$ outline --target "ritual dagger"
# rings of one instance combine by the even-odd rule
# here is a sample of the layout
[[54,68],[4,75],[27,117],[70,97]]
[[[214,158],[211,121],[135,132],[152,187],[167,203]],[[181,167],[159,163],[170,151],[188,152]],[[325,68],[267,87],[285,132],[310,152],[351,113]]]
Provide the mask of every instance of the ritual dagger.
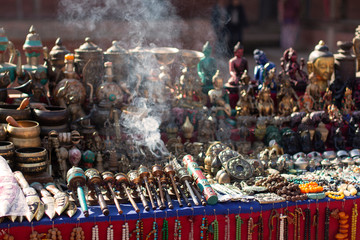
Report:
[[55,210],[55,200],[49,192],[43,187],[41,183],[37,182],[33,182],[30,186],[37,190],[40,195],[41,195],[41,199],[44,205],[45,214],[51,219],[53,219],[56,213]]
[[54,195],[55,203],[55,210],[58,215],[60,215],[68,208],[69,204],[69,197],[67,193],[61,191],[56,187],[54,183],[47,183],[45,186],[46,189]]

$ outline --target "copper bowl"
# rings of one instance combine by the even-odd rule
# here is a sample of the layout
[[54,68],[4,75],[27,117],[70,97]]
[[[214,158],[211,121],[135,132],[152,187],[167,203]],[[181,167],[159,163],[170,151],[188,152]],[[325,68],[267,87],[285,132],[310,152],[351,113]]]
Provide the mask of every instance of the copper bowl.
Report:
[[34,120],[38,122],[41,126],[55,126],[62,125],[68,122],[68,113],[66,108],[62,107],[53,106],[49,106],[44,108],[47,110],[33,109],[33,112]]

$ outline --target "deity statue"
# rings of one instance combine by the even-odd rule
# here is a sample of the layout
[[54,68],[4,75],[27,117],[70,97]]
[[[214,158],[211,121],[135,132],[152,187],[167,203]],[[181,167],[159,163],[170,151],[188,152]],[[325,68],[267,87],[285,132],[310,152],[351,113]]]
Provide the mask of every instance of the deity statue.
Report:
[[313,71],[317,79],[316,84],[320,86],[320,90],[323,94],[326,90],[329,85],[329,81],[334,70],[334,55],[330,52],[328,48],[325,44],[324,41],[321,40],[315,47],[313,51],[311,52],[309,56],[309,60],[307,63],[307,68],[310,75]]
[[260,91],[262,87],[266,87],[270,88],[271,93],[272,93],[276,94],[277,92],[278,81],[276,77],[276,69],[275,67],[271,67],[271,65],[266,64],[265,67],[266,71],[265,74],[265,78],[262,84],[262,85],[257,86]]
[[216,73],[217,69],[217,65],[215,59],[211,57],[212,49],[208,42],[207,41],[203,47],[203,49],[204,57],[200,60],[197,66],[198,70],[198,74],[201,79],[203,85],[202,89],[203,93],[208,94],[209,90],[213,89],[213,85],[212,81],[213,77]]
[[293,48],[289,48],[284,51],[283,56],[281,59],[281,65],[283,70],[281,71],[279,75],[281,77],[281,81],[286,75],[290,77],[291,86],[297,91],[304,92],[306,87],[307,81],[307,75],[303,69],[305,64],[303,59],[301,59],[301,63],[300,65],[297,61],[297,53]]
[[229,95],[226,89],[224,89],[223,84],[223,80],[224,79],[219,76],[219,71],[217,71],[212,80],[213,85],[214,89],[211,89],[208,93],[209,99],[210,97],[210,102],[212,105],[214,109],[217,114],[217,117],[223,118],[230,117],[231,115],[231,108],[229,104]]
[[313,111],[314,107],[314,102],[316,101],[312,98],[313,97],[306,92],[305,92],[303,96],[300,98],[299,105],[300,110],[299,111],[305,112],[309,113]]
[[332,99],[332,91],[328,88],[327,88],[322,98],[321,100],[320,98],[320,104],[322,109],[327,111],[329,105],[331,105],[333,100]]
[[244,49],[242,44],[239,41],[234,47],[234,57],[229,60],[229,72],[231,76],[226,85],[226,87],[233,88],[235,88],[240,85],[240,80],[245,70],[248,71],[248,64],[247,60],[243,56]]
[[199,122],[198,136],[197,137],[199,142],[206,144],[209,142],[214,141],[215,139],[216,126],[215,125],[213,119],[212,121],[212,117],[209,117],[204,119]]
[[314,99],[314,107],[315,109],[319,109],[320,105],[319,107],[320,102],[321,94],[319,85],[316,84],[317,79],[313,71],[310,75],[309,73],[309,78],[310,82],[306,88],[306,90],[305,92]]
[[271,97],[270,89],[266,87],[265,87],[259,92],[257,102],[257,107],[260,116],[272,116],[274,113],[274,102]]
[[346,89],[343,100],[342,101],[342,106],[343,114],[347,115],[352,113],[355,108],[355,105],[352,96],[352,90],[351,90],[348,88],[346,88]]
[[254,106],[254,104],[252,100],[252,98],[249,94],[244,88],[240,93],[240,96],[236,107],[237,115],[242,116],[249,116],[253,110]]
[[253,53],[256,65],[254,68],[254,77],[256,81],[257,79],[259,87],[261,85],[262,85],[269,70],[274,68],[277,66],[272,62],[268,61],[268,60],[265,53],[261,50],[257,49],[255,49]]
[[280,89],[277,95],[278,106],[278,110],[281,116],[287,116],[296,111],[296,109],[297,105],[295,101],[298,101],[298,97],[295,91],[291,86],[290,77],[286,75],[285,75],[283,79],[283,83],[281,84]]

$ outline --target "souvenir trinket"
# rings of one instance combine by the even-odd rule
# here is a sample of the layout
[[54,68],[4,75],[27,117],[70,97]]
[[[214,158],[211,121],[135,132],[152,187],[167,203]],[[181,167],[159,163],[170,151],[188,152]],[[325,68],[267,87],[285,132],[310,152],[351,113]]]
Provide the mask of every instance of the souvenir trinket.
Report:
[[110,213],[109,212],[107,205],[99,187],[103,185],[103,181],[100,175],[99,171],[93,168],[92,168],[85,170],[85,175],[87,179],[87,184],[88,188],[92,191],[95,191],[96,196],[102,211],[105,216],[106,216]]
[[15,171],[14,173],[14,177],[15,177],[20,187],[21,187],[26,199],[26,201],[29,207],[29,211],[26,215],[26,217],[30,223],[34,218],[39,221],[42,217],[44,213],[44,206],[40,200],[39,196],[37,194],[35,189],[29,186],[28,182],[26,180],[23,175],[20,171]]
[[202,90],[204,94],[208,94],[209,90],[213,89],[212,79],[215,74],[217,70],[217,64],[215,59],[211,57],[212,49],[212,48],[209,44],[209,42],[206,42],[203,47],[202,51],[204,55],[200,60],[197,66],[197,68],[198,74],[201,79],[202,85],[203,85]]
[[85,235],[83,230],[80,226],[78,227],[73,228],[73,229],[70,235],[70,240],[83,240],[85,239]]
[[42,203],[43,201],[45,212],[45,214],[51,219],[55,216],[56,212],[55,211],[55,200],[52,196],[41,184],[37,182],[33,182],[30,186],[37,190],[38,192],[42,197],[41,198]]
[[87,217],[89,216],[88,208],[87,205],[83,188],[85,186],[86,182],[86,177],[84,171],[80,168],[76,167],[72,167],[67,173],[67,177],[68,187],[73,191],[73,195],[75,190],[77,191],[77,196],[79,200],[84,216]]
[[197,199],[193,189],[190,183],[191,179],[191,177],[186,169],[187,168],[181,167],[181,166],[177,161],[175,158],[172,162],[173,165],[176,171],[179,178],[180,182],[185,183],[185,185],[195,205],[199,205],[200,204]]
[[127,173],[130,184],[130,187],[135,188],[135,189],[140,197],[142,203],[145,210],[148,211],[150,210],[150,208],[144,195],[143,194],[141,187],[140,187],[142,183],[142,180],[140,176],[136,170],[132,170]]
[[195,180],[196,178],[196,184],[202,191],[202,193],[205,197],[206,202],[211,205],[216,204],[217,200],[217,197],[207,180],[200,169],[198,165],[193,159],[191,155],[185,155],[182,160],[183,164],[187,167],[188,172],[192,175]]
[[127,188],[127,187],[129,184],[129,180],[126,174],[122,173],[117,173],[116,175],[115,173],[116,187],[119,190],[125,191],[126,195],[134,209],[137,213],[141,211],[140,210],[135,202]]
[[112,172],[103,172],[101,175],[105,184],[106,189],[110,192],[115,204],[119,214],[122,214],[123,212],[120,206],[119,200],[118,200],[114,191],[113,188],[115,184],[115,180],[114,176]]
[[176,190],[178,189],[176,185],[174,177],[175,175],[175,171],[172,166],[172,165],[169,164],[165,166],[164,171],[169,178],[170,178],[173,190],[173,191],[175,194],[180,207],[184,206],[183,205],[180,196],[179,192]]

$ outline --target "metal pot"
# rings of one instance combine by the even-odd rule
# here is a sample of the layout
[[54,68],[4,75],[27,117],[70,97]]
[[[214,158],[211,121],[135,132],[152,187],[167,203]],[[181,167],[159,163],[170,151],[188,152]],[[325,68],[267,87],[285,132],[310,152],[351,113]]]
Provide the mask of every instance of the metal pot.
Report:
[[6,122],[6,118],[7,116],[11,116],[16,120],[24,120],[31,119],[31,109],[28,107],[22,110],[18,110],[16,109],[20,106],[18,105],[6,105],[0,104],[0,123],[8,123]]
[[14,152],[15,148],[13,143],[9,141],[0,141],[0,155],[6,159],[10,167],[12,167],[13,159]]

